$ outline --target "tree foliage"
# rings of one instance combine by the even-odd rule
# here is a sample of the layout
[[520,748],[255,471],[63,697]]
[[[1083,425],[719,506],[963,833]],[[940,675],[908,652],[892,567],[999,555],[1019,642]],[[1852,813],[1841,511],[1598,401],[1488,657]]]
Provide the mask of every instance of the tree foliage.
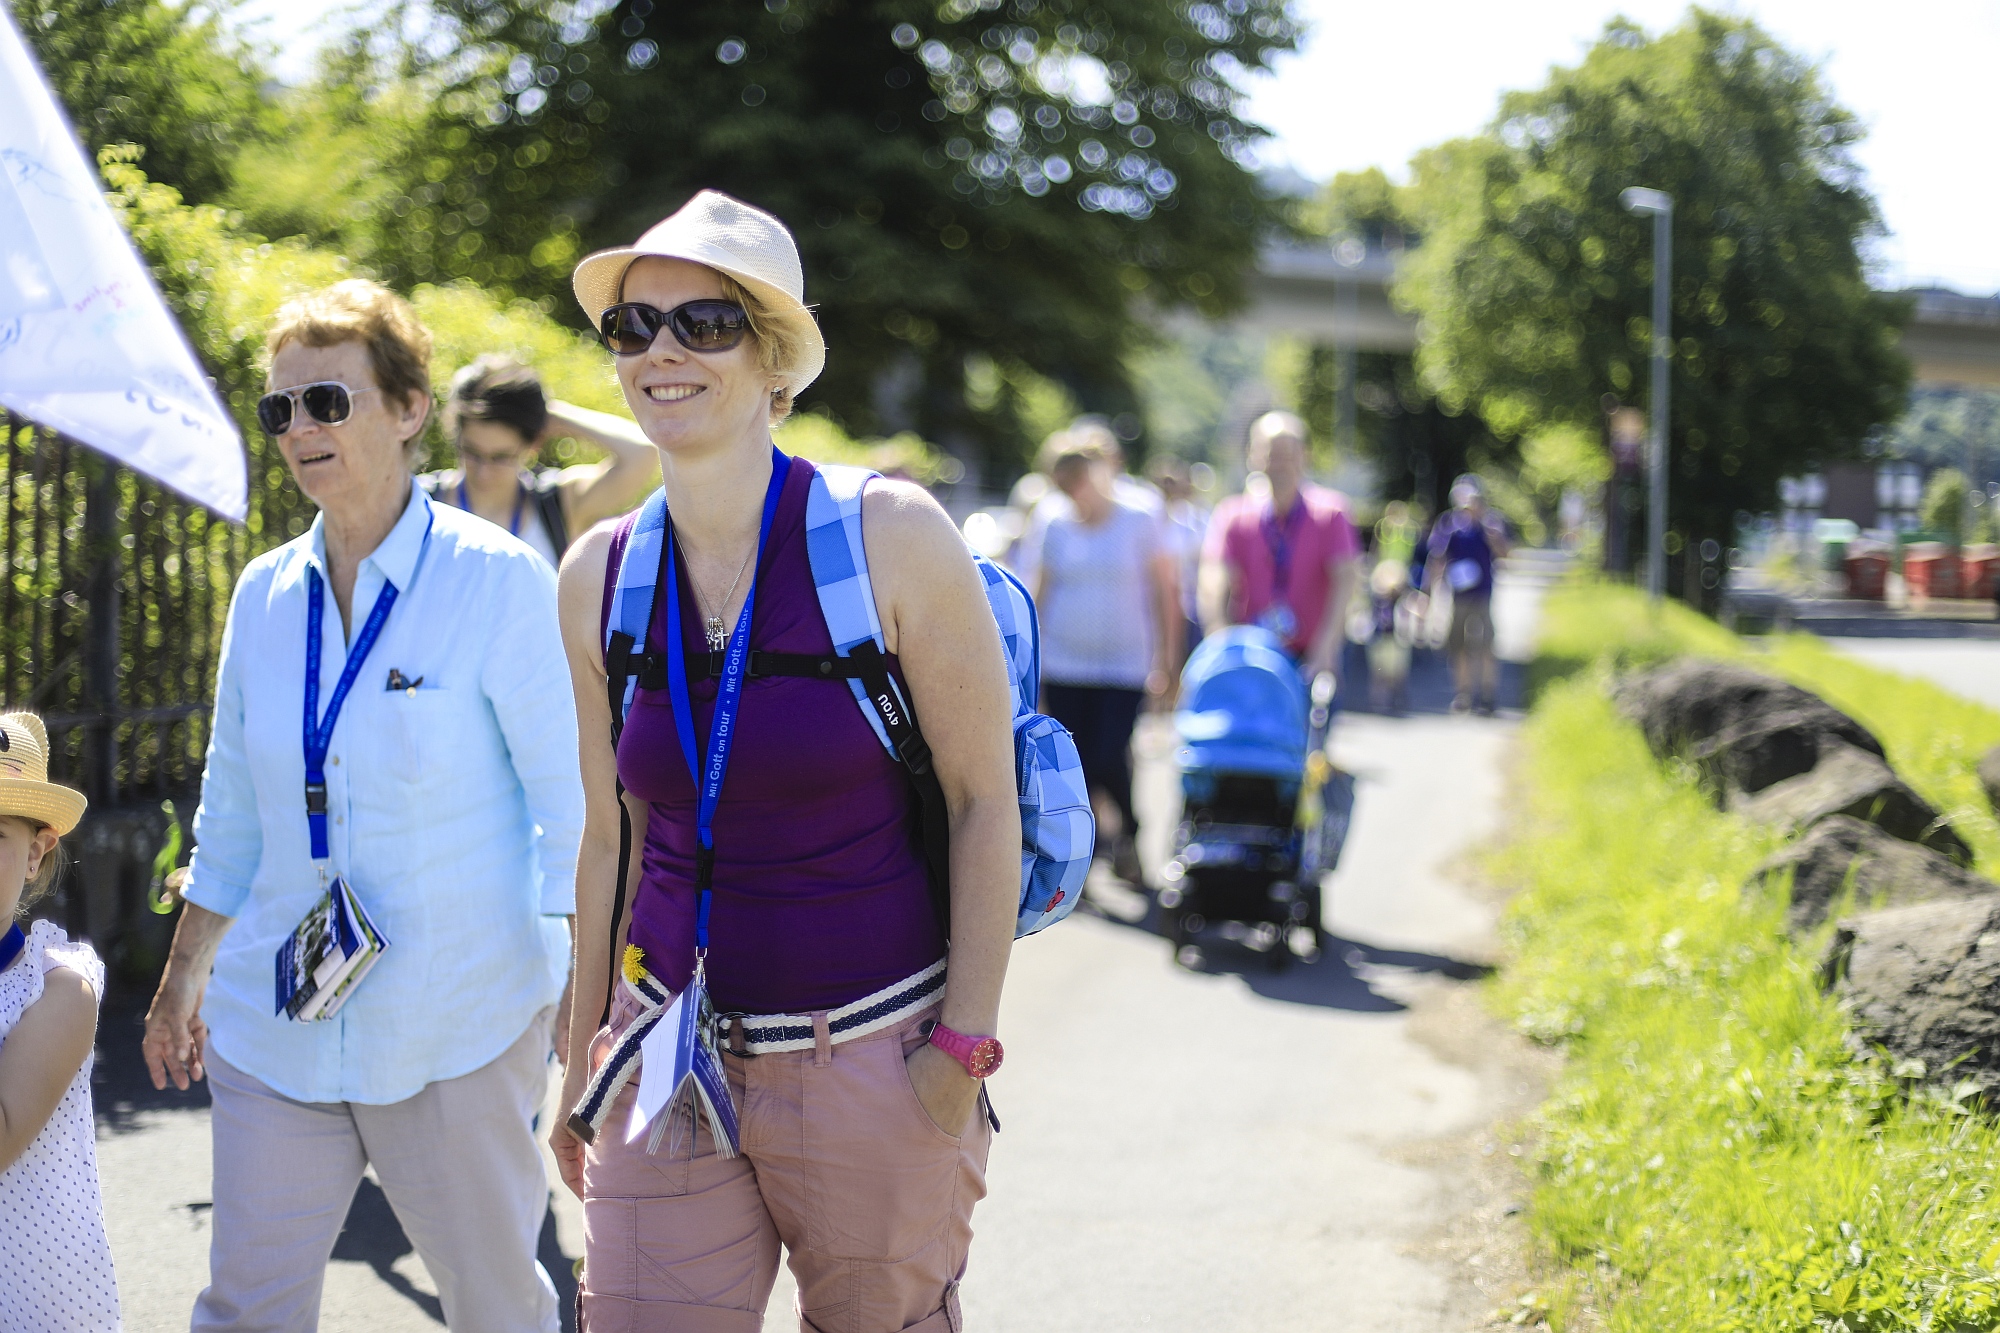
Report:
[[[1441,404],[1432,387],[1418,374],[1412,354],[1374,350],[1354,354],[1355,450],[1374,467],[1385,498],[1414,500],[1424,511],[1435,513],[1446,504],[1451,482],[1469,468],[1491,473],[1510,462],[1480,417],[1460,404]],[[1380,168],[1336,174],[1318,193],[1298,207],[1299,229],[1335,245],[1359,243],[1366,251],[1398,258],[1423,241],[1410,207],[1410,189],[1395,185]],[[1294,389],[1300,412],[1318,440],[1331,442],[1336,434],[1342,360],[1337,348],[1324,343],[1309,348]]]
[[227,191],[235,154],[273,129],[272,111],[259,89],[264,77],[252,53],[227,33],[220,19],[232,4],[169,4],[159,0],[12,0],[13,15],[90,151],[125,142],[144,147],[149,175],[195,202],[217,202]]
[[1370,167],[1359,172],[1339,172],[1313,196],[1299,206],[1299,225],[1308,235],[1358,239],[1371,249],[1401,251],[1420,241],[1407,202],[1408,188],[1396,186],[1380,167]]
[[1446,405],[1474,409],[1507,441],[1544,422],[1599,429],[1605,400],[1643,401],[1650,348],[1651,222],[1621,209],[1620,191],[1641,184],[1674,196],[1671,522],[1683,535],[1727,537],[1735,511],[1769,507],[1780,477],[1856,451],[1867,434],[1899,413],[1910,372],[1896,345],[1901,307],[1869,291],[1862,254],[1881,224],[1849,150],[1863,132],[1855,117],[1832,100],[1815,69],[1747,21],[1694,9],[1681,26],[1654,39],[1626,20],[1614,20],[1577,68],[1555,70],[1543,88],[1507,95],[1489,132],[1427,151],[1414,162],[1413,205],[1426,241],[1406,262],[1397,290],[1427,328],[1418,364]]
[[[370,231],[371,263],[402,282],[463,276],[568,304],[568,271],[585,249],[627,242],[702,187],[721,188],[774,211],[795,229],[832,356],[805,402],[863,431],[912,427],[1002,462],[1023,444],[1020,422],[1038,377],[1060,381],[1088,408],[1121,410],[1131,403],[1125,355],[1145,339],[1153,311],[1180,304],[1215,313],[1236,302],[1258,238],[1285,221],[1245,167],[1258,129],[1243,118],[1236,82],[1297,42],[1288,0],[718,0],[697,6],[546,4],[515,0],[434,0],[428,34],[393,78],[425,88],[421,131],[397,135],[380,174],[392,182]],[[979,356],[998,366],[1003,388],[984,412],[968,404],[968,361]]]

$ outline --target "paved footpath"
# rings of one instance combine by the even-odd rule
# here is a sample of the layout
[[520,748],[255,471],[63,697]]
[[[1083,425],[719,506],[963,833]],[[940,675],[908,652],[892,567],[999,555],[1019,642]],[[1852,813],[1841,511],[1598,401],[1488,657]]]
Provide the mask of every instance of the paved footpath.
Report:
[[1912,676],[1924,678],[1958,694],[1991,707],[2000,708],[2000,641],[1988,638],[1879,638],[1837,637],[1826,640],[1831,645],[1873,665]]
[[[1307,1333],[1460,1333],[1488,1309],[1425,1248],[1453,1209],[1451,1183],[1413,1161],[1417,1145],[1474,1130],[1497,1112],[1481,1080],[1412,1038],[1408,1006],[1429,988],[1459,984],[1491,952],[1492,908],[1455,884],[1451,863],[1495,830],[1501,799],[1501,758],[1518,715],[1481,719],[1445,716],[1441,666],[1429,663],[1409,718],[1344,715],[1335,729],[1334,756],[1360,777],[1355,828],[1328,897],[1333,944],[1317,963],[1276,975],[1249,948],[1219,942],[1196,971],[1176,965],[1164,940],[1144,928],[1147,900],[1106,882],[1068,923],[1016,947],[1003,1019],[1009,1062],[991,1090],[1002,1122],[963,1296],[970,1326],[987,1333],[1287,1331]],[[112,1235],[132,1333],[182,1329],[206,1268],[209,1155],[205,1105],[150,1093],[115,1049],[107,1063],[100,1145]],[[330,1266],[323,1328],[369,1332],[439,1327],[433,1286],[372,1183],[366,1183]],[[1142,850],[1149,868],[1160,865],[1176,809],[1170,734],[1156,721],[1141,734]],[[1503,584],[1498,607],[1505,652],[1523,658],[1540,586],[1518,578]],[[553,1209],[543,1248],[552,1270],[580,1251],[578,1216],[568,1203]],[[765,1329],[792,1328],[790,1281],[780,1278]],[[135,1044],[130,1014],[106,1022],[106,1042]]]

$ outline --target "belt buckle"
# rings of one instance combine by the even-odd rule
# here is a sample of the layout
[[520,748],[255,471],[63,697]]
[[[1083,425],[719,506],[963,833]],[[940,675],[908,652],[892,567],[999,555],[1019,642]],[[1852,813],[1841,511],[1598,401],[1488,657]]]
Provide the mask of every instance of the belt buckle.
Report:
[[715,1030],[718,1044],[724,1053],[745,1059],[754,1053],[749,1050],[745,1021],[747,1016],[739,1011],[715,1014]]

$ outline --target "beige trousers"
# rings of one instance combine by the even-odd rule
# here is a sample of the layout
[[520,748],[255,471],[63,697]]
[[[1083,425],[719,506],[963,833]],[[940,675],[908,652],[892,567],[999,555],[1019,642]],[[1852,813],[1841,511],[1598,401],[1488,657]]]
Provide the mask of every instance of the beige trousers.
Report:
[[[782,1242],[797,1282],[801,1333],[959,1333],[962,1323],[956,1290],[967,1261],[973,1205],[983,1196],[991,1131],[980,1106],[957,1137],[940,1131],[918,1100],[905,1071],[904,1056],[923,1041],[918,1028],[926,1012],[880,1032],[834,1046],[823,1035],[819,1048],[724,1060],[741,1124],[742,1155],[718,1159],[704,1124],[692,1144],[646,1154],[647,1137],[625,1142],[642,1068],[614,1105],[585,1165],[586,1264],[581,1293],[583,1333],[757,1333],[775,1280]],[[639,1012],[628,990],[621,986],[612,1031],[621,1031]]]
[[470,1074],[429,1084],[411,1098],[393,1104],[307,1103],[288,1098],[210,1052],[206,1063],[211,1091],[214,1170],[210,1285],[198,1297],[190,1327],[197,1333],[311,1333],[317,1329],[325,1268],[365,1169],[372,1165],[403,1229],[438,1287],[447,1325],[460,1333],[558,1333],[556,1290],[535,1256],[549,1191],[533,1126],[546,1092],[553,1012],[550,1007],[499,1058]]

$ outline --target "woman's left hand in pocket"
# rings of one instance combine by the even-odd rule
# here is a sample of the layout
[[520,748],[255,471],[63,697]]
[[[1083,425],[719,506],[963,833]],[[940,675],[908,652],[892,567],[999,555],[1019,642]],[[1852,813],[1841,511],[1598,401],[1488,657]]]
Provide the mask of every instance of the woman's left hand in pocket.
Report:
[[971,1077],[956,1059],[927,1042],[906,1056],[906,1068],[913,1089],[920,1103],[935,1125],[951,1138],[961,1137],[969,1123],[980,1089],[979,1081]]

